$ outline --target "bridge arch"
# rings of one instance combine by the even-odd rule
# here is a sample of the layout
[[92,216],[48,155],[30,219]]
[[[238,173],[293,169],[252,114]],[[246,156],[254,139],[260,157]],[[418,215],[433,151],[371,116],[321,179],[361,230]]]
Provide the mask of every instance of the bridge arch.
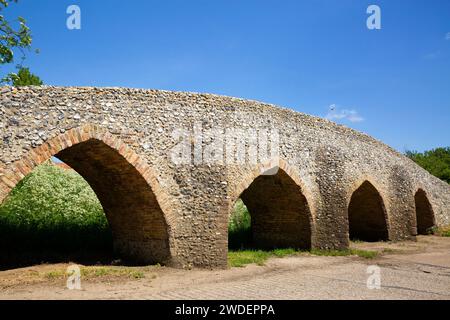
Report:
[[432,206],[424,189],[420,188],[416,192],[414,196],[415,206],[415,213],[417,230],[417,234],[428,234],[431,228],[435,226],[435,222],[434,211]]
[[385,202],[380,192],[380,188],[375,187],[374,183],[367,179],[363,179],[361,183],[360,181],[352,191],[348,198],[347,212],[349,236],[350,239],[356,239],[366,241],[372,241],[389,240],[389,217],[386,209]]
[[313,215],[314,209],[305,185],[296,173],[295,169],[282,160],[277,159],[257,166],[243,178],[231,197],[229,213],[238,198],[241,198],[248,209],[252,220],[252,246],[259,248],[276,248],[287,247],[305,249],[311,248],[314,228]]
[[161,188],[152,170],[145,161],[121,140],[107,131],[91,124],[87,124],[81,127],[71,129],[62,134],[49,139],[38,147],[33,149],[21,159],[11,164],[0,172],[0,203],[6,198],[10,190],[35,167],[54,156],[62,160],[79,173],[87,181],[94,191],[103,207],[112,232],[115,251],[122,257],[141,263],[170,263],[172,258],[170,242],[173,218],[167,201],[167,197]]

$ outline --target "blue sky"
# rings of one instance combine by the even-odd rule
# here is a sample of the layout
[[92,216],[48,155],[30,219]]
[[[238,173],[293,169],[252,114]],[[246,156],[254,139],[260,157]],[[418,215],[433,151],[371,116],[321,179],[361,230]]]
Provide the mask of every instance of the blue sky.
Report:
[[[9,18],[21,15],[26,18],[34,36],[34,47],[40,49],[40,54],[28,56],[25,64],[47,84],[69,86],[119,86],[214,93],[258,100],[276,104],[321,117],[331,116],[335,121],[367,133],[399,150],[421,150],[450,145],[450,38],[450,0],[408,1],[321,0],[301,1],[226,0],[156,1],[133,0],[127,1],[107,0],[19,0],[19,4],[13,4],[3,13]],[[71,3],[81,7],[81,30],[66,29],[66,9]],[[381,7],[381,30],[370,30],[366,28],[367,8],[371,3]],[[10,69],[1,67],[0,74],[6,73]]]

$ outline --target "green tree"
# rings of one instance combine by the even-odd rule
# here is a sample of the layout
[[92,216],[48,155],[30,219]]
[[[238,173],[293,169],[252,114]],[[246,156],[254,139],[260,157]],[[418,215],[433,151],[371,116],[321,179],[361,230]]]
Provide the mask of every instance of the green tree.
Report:
[[8,83],[14,85],[41,85],[42,81],[38,78],[30,73],[27,68],[22,67],[23,60],[25,59],[25,50],[31,49],[32,39],[31,31],[27,25],[25,20],[22,16],[17,18],[18,25],[16,27],[3,16],[2,11],[10,5],[10,3],[16,3],[18,0],[0,0],[0,65],[9,64],[15,62],[15,52],[21,52],[21,62],[17,67],[19,71],[17,74],[11,73],[2,79],[0,83]]
[[29,68],[20,67],[18,73],[16,74],[14,73],[10,73],[7,77],[9,83],[16,87],[23,86],[28,86],[33,85],[38,86],[43,84],[42,80],[37,76],[31,73],[30,74]]
[[429,172],[440,179],[450,183],[450,147],[442,147],[426,151],[422,153],[414,151],[407,151],[406,155],[415,162]]

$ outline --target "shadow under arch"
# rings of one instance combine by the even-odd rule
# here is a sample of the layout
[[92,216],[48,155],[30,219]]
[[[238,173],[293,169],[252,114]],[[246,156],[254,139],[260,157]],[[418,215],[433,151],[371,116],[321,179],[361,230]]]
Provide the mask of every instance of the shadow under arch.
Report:
[[431,229],[435,226],[435,221],[434,212],[431,204],[425,191],[421,188],[419,188],[414,195],[415,205],[416,218],[417,234],[425,235],[430,233]]
[[114,249],[117,254],[136,263],[171,263],[170,236],[170,217],[159,204],[166,203],[165,198],[151,169],[137,154],[122,141],[108,132],[94,125],[88,124],[82,127],[72,129],[62,134],[50,139],[42,145],[30,151],[28,155],[17,161],[5,170],[0,182],[1,187],[0,202],[4,200],[11,189],[35,167],[53,156],[59,158],[79,173],[89,184],[94,191],[102,205],[112,232]]
[[365,179],[358,187],[357,189],[352,192],[348,207],[349,238],[351,239],[367,241],[385,241],[389,240],[388,221],[388,216],[382,196],[372,183]]
[[247,207],[251,217],[251,247],[268,249],[277,248],[287,248],[310,249],[312,242],[313,224],[312,211],[304,191],[304,185],[291,167],[283,159],[258,166],[244,178],[231,198],[233,205],[240,197]]

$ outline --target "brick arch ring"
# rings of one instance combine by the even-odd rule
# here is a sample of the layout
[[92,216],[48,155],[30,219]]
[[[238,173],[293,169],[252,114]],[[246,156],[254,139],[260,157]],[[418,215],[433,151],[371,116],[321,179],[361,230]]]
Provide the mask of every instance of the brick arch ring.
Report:
[[418,234],[422,234],[424,235],[429,234],[431,228],[435,227],[436,225],[435,209],[429,194],[428,193],[426,187],[421,184],[412,189],[413,193],[412,196],[414,203],[414,213],[412,219],[416,228],[415,232]]
[[138,172],[145,181],[151,191],[154,195],[161,210],[169,241],[170,242],[172,238],[176,220],[171,208],[168,196],[161,186],[153,169],[130,147],[120,139],[106,130],[94,124],[87,124],[80,127],[72,128],[63,133],[49,139],[41,145],[31,150],[24,156],[20,159],[0,169],[0,203],[2,203],[13,188],[27,175],[37,166],[61,152],[71,147],[81,144],[90,140],[97,140],[113,150]]
[[384,211],[384,215],[388,237],[389,239],[391,236],[391,220],[389,206],[387,205],[385,193],[381,185],[377,183],[375,179],[371,176],[367,175],[362,175],[358,177],[358,178],[348,185],[345,191],[346,214],[348,220],[349,206],[350,206],[353,194],[367,181],[377,192],[381,200],[382,208]]
[[314,237],[315,229],[315,223],[316,209],[314,199],[309,189],[301,178],[296,168],[289,164],[286,160],[280,158],[276,158],[256,165],[243,176],[240,183],[236,187],[228,199],[230,199],[228,209],[229,212],[242,193],[260,176],[278,169],[282,170],[293,180],[296,185],[300,187],[301,192],[305,198],[309,209],[309,213],[308,217],[311,229],[311,236]]

